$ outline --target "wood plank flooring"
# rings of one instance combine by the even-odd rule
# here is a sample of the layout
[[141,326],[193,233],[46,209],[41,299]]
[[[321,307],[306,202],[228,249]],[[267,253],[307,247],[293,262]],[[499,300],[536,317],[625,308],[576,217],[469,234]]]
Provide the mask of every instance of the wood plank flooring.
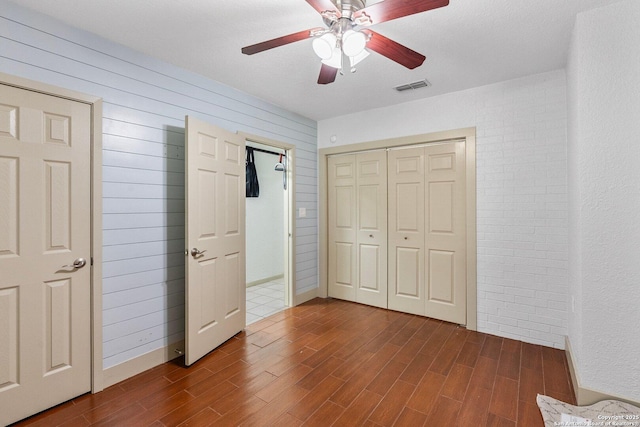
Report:
[[305,304],[284,311],[252,325],[189,368],[184,367],[182,358],[161,365],[93,395],[87,394],[21,422],[19,426],[257,426],[487,426],[543,426],[535,399],[538,392],[575,404],[563,351],[470,331],[446,322],[330,299],[316,299]]

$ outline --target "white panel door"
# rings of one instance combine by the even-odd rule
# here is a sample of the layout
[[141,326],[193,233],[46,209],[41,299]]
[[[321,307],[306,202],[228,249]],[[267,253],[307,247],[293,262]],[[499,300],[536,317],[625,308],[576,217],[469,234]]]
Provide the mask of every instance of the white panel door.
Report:
[[356,175],[356,155],[351,155],[328,157],[328,288],[328,296],[356,302],[357,258],[356,249],[357,245]]
[[11,87],[0,84],[0,425],[8,424],[90,391],[91,360],[90,345],[90,181],[90,105]]
[[383,308],[387,308],[387,167],[386,150],[356,154],[357,178],[356,176],[357,190],[356,208],[357,214],[357,277],[356,302]]
[[425,263],[427,273],[426,280],[426,316],[461,324],[466,324],[466,223],[465,214],[466,210],[465,173],[465,142],[460,141],[443,144],[425,146],[425,182],[426,240]]
[[424,148],[410,148],[389,150],[388,155],[389,236],[388,241],[389,261],[388,308],[399,311],[421,315],[425,314],[424,269],[425,238],[424,227],[425,222],[424,201]]
[[186,121],[186,227],[187,257],[186,280],[186,345],[185,364],[190,365],[242,330],[246,324],[245,248],[245,140],[236,134],[187,116]]

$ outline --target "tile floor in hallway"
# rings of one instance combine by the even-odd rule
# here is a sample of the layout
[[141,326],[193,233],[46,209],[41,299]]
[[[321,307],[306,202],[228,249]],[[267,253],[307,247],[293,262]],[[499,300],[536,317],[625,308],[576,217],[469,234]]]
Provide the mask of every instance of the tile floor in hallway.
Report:
[[246,297],[246,323],[248,325],[285,309],[284,296],[284,278],[280,278],[272,281],[257,285],[252,286],[247,288]]

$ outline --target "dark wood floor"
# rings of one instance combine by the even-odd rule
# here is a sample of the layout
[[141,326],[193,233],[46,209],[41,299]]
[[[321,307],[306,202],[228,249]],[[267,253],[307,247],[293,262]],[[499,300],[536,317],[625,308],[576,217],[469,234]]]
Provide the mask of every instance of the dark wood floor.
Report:
[[204,426],[208,425],[285,426],[359,426],[543,426],[535,399],[538,392],[572,403],[574,399],[563,351],[470,331],[453,324],[331,299],[316,299],[252,325],[191,367],[184,368],[182,358],[164,364],[111,387],[95,395],[85,395],[28,419],[17,425],[44,426]]

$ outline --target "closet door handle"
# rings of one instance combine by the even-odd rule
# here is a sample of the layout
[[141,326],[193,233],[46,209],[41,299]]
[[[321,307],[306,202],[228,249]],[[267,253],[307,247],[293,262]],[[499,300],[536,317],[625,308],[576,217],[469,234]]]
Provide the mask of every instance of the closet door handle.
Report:
[[192,248],[190,254],[194,257],[204,254],[207,250],[200,251],[200,250],[196,248]]
[[369,237],[372,238],[374,237],[373,234],[370,234]]
[[407,238],[405,235],[404,240],[408,240],[408,236]]
[[79,269],[85,266],[86,264],[86,260],[83,258],[78,258],[70,265],[65,265],[61,267],[64,268],[70,268]]

